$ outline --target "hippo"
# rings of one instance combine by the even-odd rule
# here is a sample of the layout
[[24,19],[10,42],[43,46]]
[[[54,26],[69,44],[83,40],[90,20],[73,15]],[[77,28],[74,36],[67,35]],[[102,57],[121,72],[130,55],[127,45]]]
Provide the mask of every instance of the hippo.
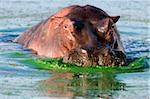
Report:
[[117,30],[115,23],[119,20],[120,16],[109,16],[106,12],[101,9],[91,5],[80,6],[78,5],[72,5],[61,10],[48,18],[48,19],[44,20],[35,26],[18,36],[14,41],[17,43],[21,44],[26,48],[30,49],[35,52],[38,56],[54,59],[62,59],[64,63],[69,63],[74,64],[78,66],[124,66],[126,63],[126,56],[123,45],[121,41],[120,36]]

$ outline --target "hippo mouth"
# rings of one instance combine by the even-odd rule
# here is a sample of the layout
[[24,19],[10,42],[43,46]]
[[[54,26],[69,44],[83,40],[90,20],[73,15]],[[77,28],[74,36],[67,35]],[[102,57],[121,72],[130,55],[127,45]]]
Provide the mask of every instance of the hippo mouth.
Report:
[[69,63],[74,64],[78,66],[88,66],[86,67],[91,66],[89,67],[94,66],[108,66],[106,67],[113,66],[125,66],[126,64],[126,56],[122,51],[118,51],[106,48],[91,48],[87,49],[83,48],[77,48],[72,50],[67,54],[63,57],[63,62],[65,63]]

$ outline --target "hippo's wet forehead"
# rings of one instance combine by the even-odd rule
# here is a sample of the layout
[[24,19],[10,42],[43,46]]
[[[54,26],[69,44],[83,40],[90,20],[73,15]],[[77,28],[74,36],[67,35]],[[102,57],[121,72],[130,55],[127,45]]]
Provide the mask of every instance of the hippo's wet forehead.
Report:
[[72,6],[65,8],[56,14],[55,17],[66,17],[71,19],[86,20],[84,19],[88,20],[95,19],[99,20],[109,17],[109,15],[102,10],[93,6],[87,5],[85,6]]

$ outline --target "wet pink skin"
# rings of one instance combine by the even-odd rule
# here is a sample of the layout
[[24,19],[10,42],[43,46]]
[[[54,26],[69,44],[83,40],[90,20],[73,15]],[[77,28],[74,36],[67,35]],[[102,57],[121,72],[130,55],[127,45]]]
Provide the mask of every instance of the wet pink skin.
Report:
[[[84,6],[79,6],[75,5],[73,6],[67,7],[63,9],[47,19],[23,33],[15,39],[15,42],[22,44],[25,47],[33,50],[40,56],[51,58],[63,58],[64,62],[71,63],[78,65],[86,66],[93,65],[100,65],[98,66],[104,65],[109,66],[120,65],[124,65],[125,63],[125,55],[123,46],[121,40],[120,42],[120,37],[116,27],[115,24],[118,20],[121,17],[117,16],[109,16],[107,13],[100,9],[93,6],[88,5]],[[118,58],[121,62],[116,62],[117,60]],[[118,52],[123,55],[117,55]],[[112,62],[107,62],[110,60]],[[79,57],[75,57],[78,56],[79,54]]]

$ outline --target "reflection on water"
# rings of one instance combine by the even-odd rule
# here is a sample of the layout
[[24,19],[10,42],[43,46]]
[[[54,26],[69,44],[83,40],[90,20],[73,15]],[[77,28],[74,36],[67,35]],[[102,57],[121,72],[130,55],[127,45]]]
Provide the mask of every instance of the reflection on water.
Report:
[[88,74],[81,74],[63,73],[54,73],[53,77],[49,78],[50,79],[40,81],[37,85],[38,85],[39,90],[41,90],[41,92],[45,92],[43,94],[50,97],[64,97],[73,98],[77,97],[94,98],[99,97],[109,99],[109,97],[113,97],[111,96],[115,94],[115,91],[120,90],[125,90],[126,85],[124,83],[118,82],[120,81],[116,79],[114,74],[110,73],[106,73]]

